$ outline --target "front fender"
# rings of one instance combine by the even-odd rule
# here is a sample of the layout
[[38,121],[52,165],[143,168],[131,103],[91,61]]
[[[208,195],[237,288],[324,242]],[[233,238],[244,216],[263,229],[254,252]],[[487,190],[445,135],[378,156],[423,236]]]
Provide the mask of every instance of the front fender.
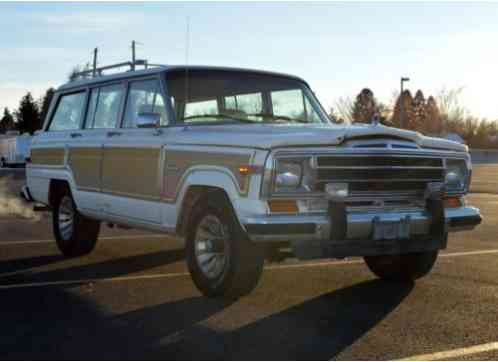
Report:
[[249,197],[249,192],[244,193],[239,186],[238,181],[230,170],[219,167],[216,167],[207,169],[203,168],[191,170],[184,180],[181,187],[176,205],[177,210],[181,210],[184,203],[185,197],[191,187],[207,187],[220,189],[225,192],[242,227],[244,228],[244,220],[251,215],[259,215],[267,213],[266,204],[257,199],[253,199]]

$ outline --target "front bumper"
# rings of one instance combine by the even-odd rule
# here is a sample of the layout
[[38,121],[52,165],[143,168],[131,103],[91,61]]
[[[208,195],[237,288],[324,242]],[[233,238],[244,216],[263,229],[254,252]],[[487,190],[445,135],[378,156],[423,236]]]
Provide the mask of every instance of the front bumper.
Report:
[[[248,218],[243,222],[249,237],[253,242],[269,242],[290,241],[295,249],[302,245],[309,246],[318,243],[325,244],[338,250],[342,247],[349,248],[359,245],[374,245],[393,246],[394,241],[374,241],[373,235],[375,222],[380,221],[405,222],[409,224],[409,237],[411,241],[420,240],[416,243],[408,243],[414,247],[409,251],[420,251],[430,249],[438,249],[446,247],[446,241],[442,239],[442,235],[431,235],[431,226],[435,221],[430,211],[426,209],[411,210],[348,212],[345,216],[344,240],[332,240],[334,218],[326,214],[306,215],[275,215],[261,216]],[[479,209],[469,206],[464,206],[457,208],[449,208],[444,210],[443,229],[444,233],[467,230],[471,230],[481,223],[482,218]],[[374,252],[367,252],[364,247],[362,252],[340,252],[338,256],[360,255],[367,255]],[[399,244],[393,248],[399,251]],[[440,240],[435,245],[434,239]]]

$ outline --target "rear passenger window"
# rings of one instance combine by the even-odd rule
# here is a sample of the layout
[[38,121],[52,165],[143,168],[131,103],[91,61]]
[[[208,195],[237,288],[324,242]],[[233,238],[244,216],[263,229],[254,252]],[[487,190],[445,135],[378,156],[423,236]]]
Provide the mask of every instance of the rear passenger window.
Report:
[[161,126],[168,124],[164,100],[161,93],[159,80],[155,79],[153,80],[131,81],[126,106],[125,116],[123,124],[123,128],[131,128],[136,127],[136,119],[141,114],[148,114],[153,113],[159,115]]
[[88,112],[87,111],[86,128],[115,128],[116,126],[122,101],[124,92],[123,85],[119,84],[92,89],[91,94]]
[[50,125],[49,130],[53,131],[72,130],[79,129],[82,117],[86,95],[85,91],[77,93],[69,94],[61,96]]

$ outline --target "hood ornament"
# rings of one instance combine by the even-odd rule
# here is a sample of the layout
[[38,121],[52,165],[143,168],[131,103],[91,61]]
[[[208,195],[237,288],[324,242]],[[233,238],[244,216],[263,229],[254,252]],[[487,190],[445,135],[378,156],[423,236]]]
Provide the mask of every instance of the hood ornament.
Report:
[[372,117],[370,123],[373,126],[378,126],[380,123],[380,117],[378,113],[375,113]]

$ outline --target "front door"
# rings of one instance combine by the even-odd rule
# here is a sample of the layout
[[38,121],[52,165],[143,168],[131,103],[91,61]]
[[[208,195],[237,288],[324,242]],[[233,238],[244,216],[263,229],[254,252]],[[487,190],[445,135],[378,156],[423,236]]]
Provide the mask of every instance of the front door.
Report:
[[[161,205],[160,200],[163,183],[163,146],[167,129],[158,127],[167,124],[167,118],[160,86],[159,80],[155,78],[128,82],[128,93],[124,108],[123,122],[120,128],[108,131],[103,150],[102,179],[102,190],[108,205],[107,211],[110,216],[119,217],[132,221],[161,224]],[[157,120],[157,125],[149,124],[147,128],[139,128],[138,118]]]

